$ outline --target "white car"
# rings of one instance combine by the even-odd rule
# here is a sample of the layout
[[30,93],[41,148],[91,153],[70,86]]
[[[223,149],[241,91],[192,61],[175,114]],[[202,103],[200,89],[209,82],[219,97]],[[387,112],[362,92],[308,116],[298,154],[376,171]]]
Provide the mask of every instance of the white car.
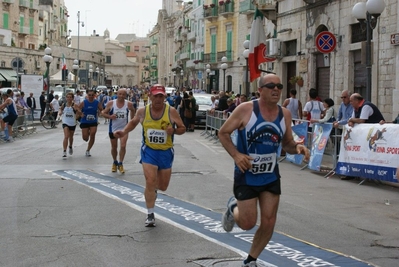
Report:
[[196,100],[197,106],[198,104],[199,109],[200,110],[196,111],[196,124],[199,125],[205,125],[206,123],[206,117],[207,111],[211,109],[212,103],[211,97],[214,95],[210,94],[200,93],[201,94],[194,93],[193,95]]
[[177,89],[173,87],[165,87],[165,90],[166,94],[170,94],[172,97],[174,95]]

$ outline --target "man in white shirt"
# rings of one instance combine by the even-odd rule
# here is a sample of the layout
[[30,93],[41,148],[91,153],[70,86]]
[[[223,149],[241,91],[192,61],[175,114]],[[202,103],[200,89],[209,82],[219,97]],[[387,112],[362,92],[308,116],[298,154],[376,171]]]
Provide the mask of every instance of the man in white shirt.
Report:
[[51,101],[50,106],[53,111],[53,116],[55,120],[57,119],[60,106],[59,103],[59,96],[57,95],[55,95],[54,99]]

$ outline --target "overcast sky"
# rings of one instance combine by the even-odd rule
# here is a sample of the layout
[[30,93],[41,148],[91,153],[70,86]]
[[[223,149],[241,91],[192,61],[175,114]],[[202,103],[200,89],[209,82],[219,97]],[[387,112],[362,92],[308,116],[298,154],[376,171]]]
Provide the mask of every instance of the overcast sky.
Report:
[[78,11],[80,11],[80,21],[84,21],[84,27],[80,27],[80,36],[88,36],[92,34],[94,29],[101,37],[107,28],[110,32],[111,39],[115,39],[118,34],[134,33],[140,37],[144,37],[157,22],[158,10],[162,8],[162,0],[113,0],[109,1],[99,0],[64,0],[69,14],[68,23],[69,30],[72,30],[71,35],[78,36]]

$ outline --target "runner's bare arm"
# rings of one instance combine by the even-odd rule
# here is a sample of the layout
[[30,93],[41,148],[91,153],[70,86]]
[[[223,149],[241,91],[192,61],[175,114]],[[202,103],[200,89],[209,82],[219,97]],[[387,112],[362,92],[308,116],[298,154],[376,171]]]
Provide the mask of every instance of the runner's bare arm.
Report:
[[123,130],[119,130],[114,132],[114,136],[118,138],[122,137],[127,134],[131,131],[134,130],[137,125],[142,122],[145,116],[145,107],[139,108],[136,114],[128,123]]
[[186,132],[186,128],[180,116],[175,108],[171,107],[170,110],[170,115],[172,123],[175,123],[176,127],[176,128],[171,127],[173,126],[169,126],[167,130],[167,134],[170,135],[174,134],[181,135],[185,133]]
[[101,112],[101,113],[104,118],[111,119],[115,119],[115,115],[114,114],[110,115],[109,113],[113,105],[113,101],[109,101],[106,105],[106,106]]

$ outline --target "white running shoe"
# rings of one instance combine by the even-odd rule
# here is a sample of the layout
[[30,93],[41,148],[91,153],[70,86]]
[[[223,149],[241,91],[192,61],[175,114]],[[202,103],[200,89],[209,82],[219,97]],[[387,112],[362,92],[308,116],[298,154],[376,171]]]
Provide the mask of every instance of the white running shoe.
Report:
[[69,155],[73,155],[73,148],[71,147],[69,147]]
[[88,150],[86,150],[86,155],[85,153],[86,157],[91,157],[90,151]]
[[150,215],[149,213],[145,222],[145,227],[153,227],[157,226],[155,224],[155,218],[154,213],[151,213]]
[[225,212],[222,217],[222,223],[223,229],[227,232],[231,232],[235,224],[234,216],[233,215],[232,210],[232,206],[233,206],[237,205],[237,201],[235,197],[234,196],[230,198],[227,204],[227,208]]
[[65,150],[63,153],[63,159],[66,159],[67,158],[67,154]]
[[257,267],[256,261],[251,261],[251,262],[244,264],[244,262],[242,263],[242,267]]

